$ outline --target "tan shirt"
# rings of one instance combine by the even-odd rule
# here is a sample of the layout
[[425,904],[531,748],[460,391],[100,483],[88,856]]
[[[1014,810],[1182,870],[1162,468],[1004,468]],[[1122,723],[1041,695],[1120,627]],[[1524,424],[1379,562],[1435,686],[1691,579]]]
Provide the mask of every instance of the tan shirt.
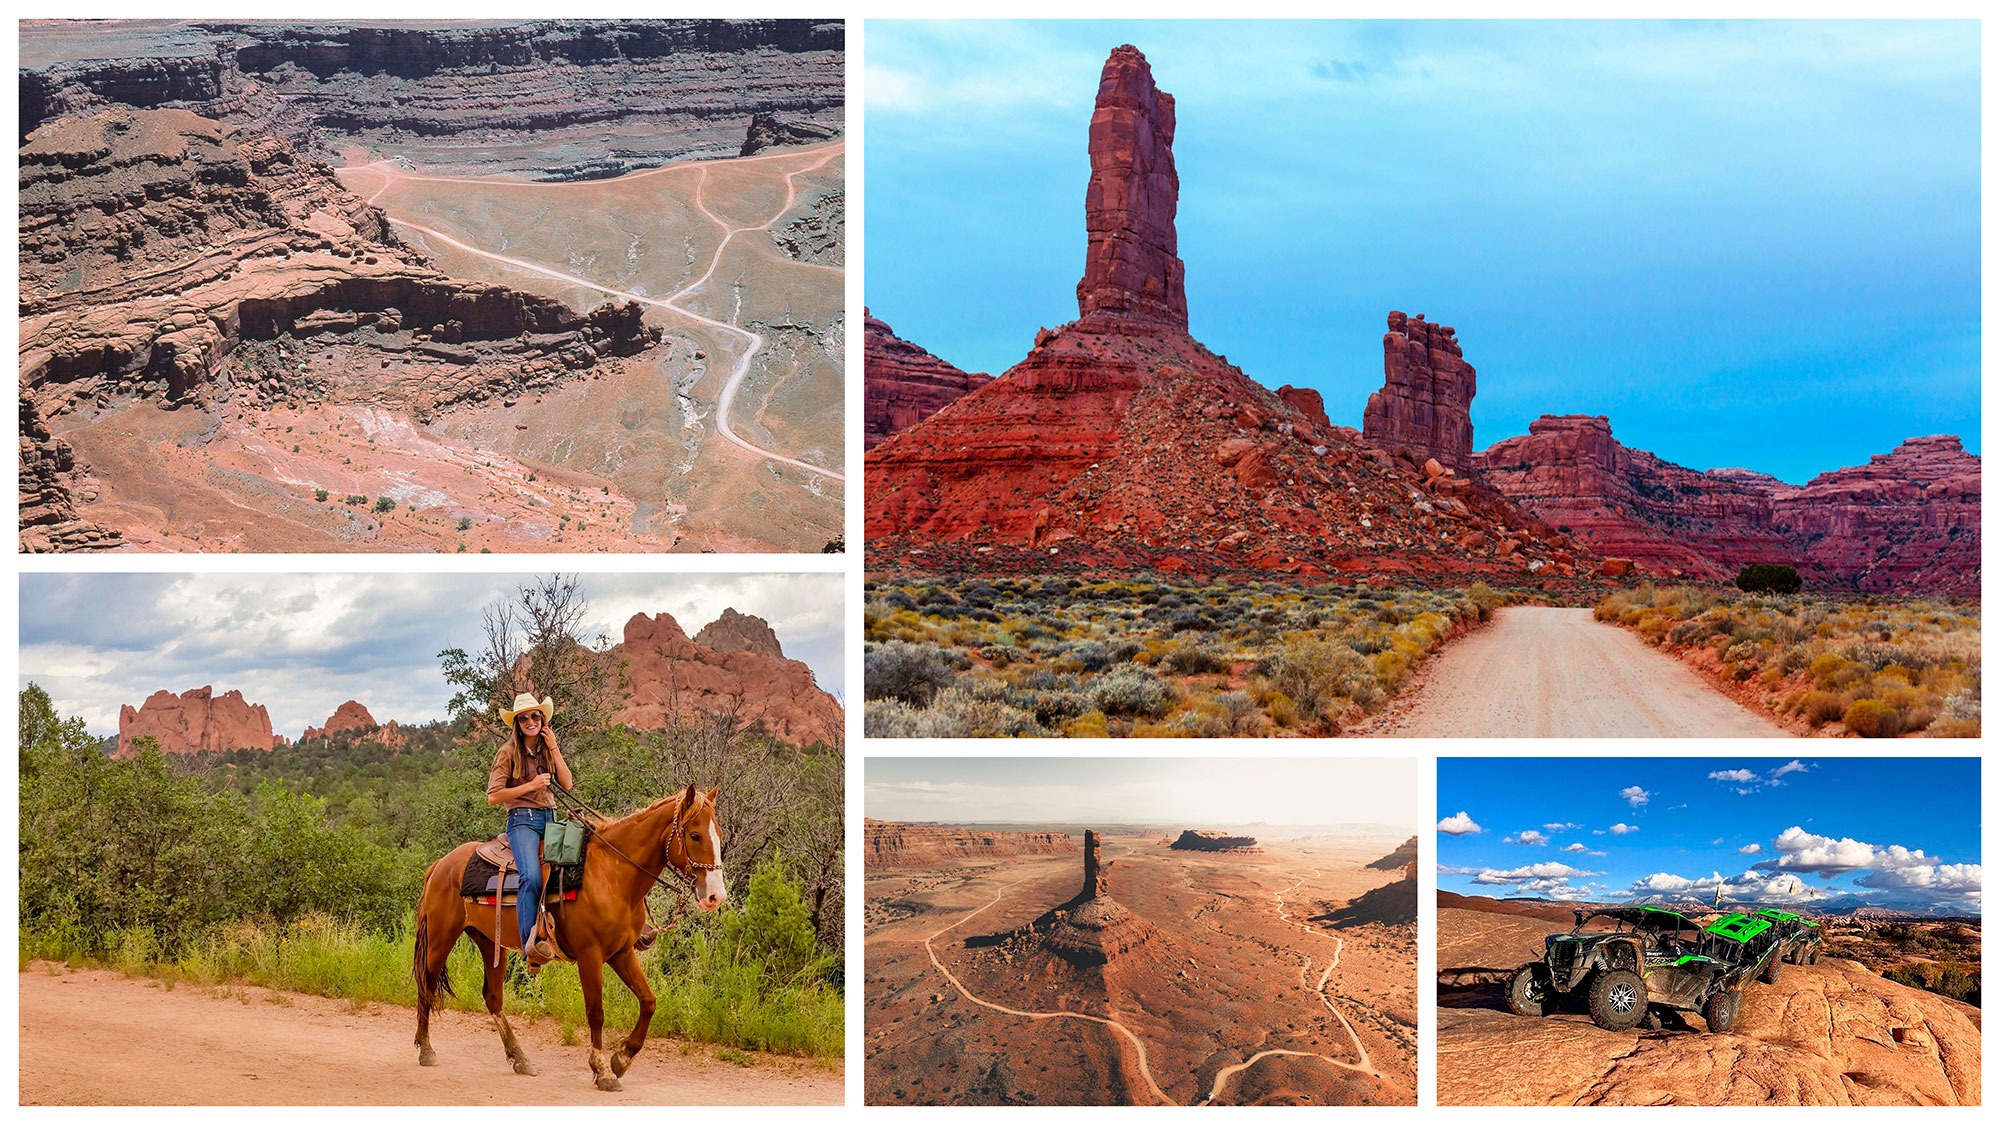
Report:
[[[520,771],[514,769],[513,739],[500,742],[489,775],[487,791],[488,797],[500,790],[517,786],[545,773],[555,772],[559,783],[567,772],[558,749],[522,754]],[[505,809],[530,808],[555,809],[556,800],[551,790],[543,789],[534,793],[509,799],[504,804]],[[537,738],[537,747],[541,748],[542,740]],[[551,762],[562,769],[552,769]]]

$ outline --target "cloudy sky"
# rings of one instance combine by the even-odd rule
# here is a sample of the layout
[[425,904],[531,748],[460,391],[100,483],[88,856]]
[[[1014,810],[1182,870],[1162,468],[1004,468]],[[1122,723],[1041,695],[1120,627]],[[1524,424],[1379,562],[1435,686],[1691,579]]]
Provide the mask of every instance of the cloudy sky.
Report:
[[867,304],[902,335],[965,369],[1000,373],[1024,356],[1038,327],[1071,321],[1083,258],[1087,128],[1103,58],[1120,42],[1140,46],[1178,107],[1179,232],[1194,335],[1270,388],[1287,383],[1321,389],[1333,421],[1358,426],[1368,393],[1381,387],[1384,320],[1391,308],[1453,326],[1480,378],[1472,414],[1479,448],[1520,433],[1541,413],[1608,414],[1621,441],[1698,469],[1745,465],[1794,482],[1880,454],[1910,436],[1950,431],[1979,449],[1979,41],[1975,22],[918,22],[870,20],[867,27]]
[[1438,887],[1461,894],[1621,902],[1641,900],[1713,904],[1720,884],[1724,903],[1793,903],[1828,909],[1866,905],[1948,913],[1980,911],[1979,760],[1972,758],[1910,758],[1676,759],[1440,759],[1438,773]]
[[1418,830],[1417,769],[1409,759],[1065,758],[874,758],[866,761],[864,815],[874,819],[958,823],[1161,823],[1191,827],[1222,827],[1260,824],[1310,826],[1349,824],[1385,826],[1399,835]]
[[[321,725],[342,701],[357,698],[378,719],[412,723],[444,718],[450,694],[435,655],[448,647],[477,648],[483,643],[482,610],[509,598],[531,575],[299,574],[26,574],[21,577],[20,683],[40,683],[63,715],[81,715],[95,734],[116,734],[120,704],[137,705],[158,689],[179,693],[203,685],[240,690],[249,702],[266,705],[276,731],[295,738],[308,725]],[[588,635],[622,640],[624,622],[636,613],[670,613],[690,636],[730,607],[768,620],[789,657],[807,662],[821,687],[844,699],[841,576],[814,574],[636,575],[584,574],[580,582],[590,605]]]

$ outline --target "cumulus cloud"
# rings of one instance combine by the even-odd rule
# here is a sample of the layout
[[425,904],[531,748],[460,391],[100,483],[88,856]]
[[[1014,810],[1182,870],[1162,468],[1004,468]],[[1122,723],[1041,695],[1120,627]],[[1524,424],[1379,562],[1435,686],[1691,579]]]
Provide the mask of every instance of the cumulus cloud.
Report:
[[1583,854],[1595,857],[1604,857],[1607,853],[1599,851],[1593,851],[1581,842],[1569,844],[1561,850],[1567,853]]
[[1558,832],[1577,829],[1582,826],[1576,823],[1557,822],[1544,824],[1542,827],[1551,832]]
[[1738,854],[1752,855],[1761,853],[1762,847],[1760,843],[1753,842],[1738,849]]
[[1614,835],[1626,835],[1640,831],[1639,827],[1621,822],[1612,825],[1606,831]]
[[1768,862],[1766,866],[1816,873],[1837,873],[1859,870],[1873,865],[1878,851],[1874,845],[1846,837],[1836,838],[1810,833],[1795,825],[1782,832],[1773,843],[1779,858]]
[[1437,823],[1436,830],[1441,833],[1456,836],[1482,833],[1484,829],[1462,810],[1455,815],[1442,819]]
[[1779,784],[1779,779],[1791,773],[1804,771],[1808,768],[1800,761],[1795,759],[1774,770],[1770,777],[1771,784]]
[[1632,785],[1621,790],[1619,794],[1621,798],[1625,799],[1633,808],[1645,806],[1654,794],[1637,785]]
[[1547,836],[1537,830],[1529,829],[1504,838],[1502,843],[1535,846],[1546,845],[1549,841]]
[[1756,780],[1758,775],[1754,771],[1742,768],[1728,770],[1712,771],[1708,774],[1708,778],[1712,780],[1745,783]]

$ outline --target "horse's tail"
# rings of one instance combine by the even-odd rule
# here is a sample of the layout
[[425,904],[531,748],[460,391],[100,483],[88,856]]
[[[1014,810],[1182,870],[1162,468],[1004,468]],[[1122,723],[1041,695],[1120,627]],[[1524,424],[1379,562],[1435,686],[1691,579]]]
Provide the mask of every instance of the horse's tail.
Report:
[[[427,1010],[435,1005],[439,988],[447,995],[455,996],[448,974],[448,968],[441,968],[435,981],[431,979],[427,966],[430,941],[428,918],[420,892],[413,952],[412,970],[416,985],[420,1008]],[[426,889],[437,866],[435,862],[426,872],[423,884]]]

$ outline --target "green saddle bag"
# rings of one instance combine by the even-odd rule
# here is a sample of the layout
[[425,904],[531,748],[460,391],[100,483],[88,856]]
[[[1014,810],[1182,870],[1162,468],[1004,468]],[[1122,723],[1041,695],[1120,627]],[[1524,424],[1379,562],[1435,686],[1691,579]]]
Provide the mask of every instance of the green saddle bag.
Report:
[[543,839],[543,858],[553,866],[573,866],[583,863],[587,825],[582,819],[558,819],[551,822],[545,831]]

